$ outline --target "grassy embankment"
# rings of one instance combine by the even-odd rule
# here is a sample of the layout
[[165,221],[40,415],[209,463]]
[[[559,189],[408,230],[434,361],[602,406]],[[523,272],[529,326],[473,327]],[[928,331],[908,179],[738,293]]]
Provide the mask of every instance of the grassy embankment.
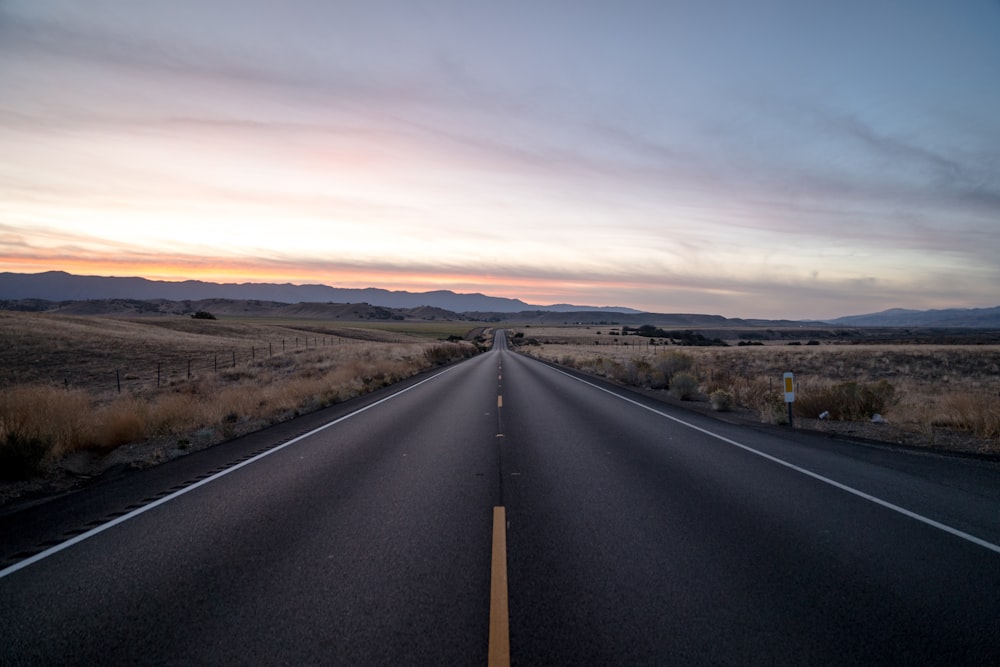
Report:
[[421,323],[349,324],[318,321],[198,320],[187,318],[118,319],[103,317],[64,317],[39,314],[0,312],[0,478],[23,478],[43,472],[48,465],[78,450],[106,453],[124,444],[158,439],[186,449],[205,446],[371,391],[435,366],[475,354],[475,343],[457,340],[472,330],[470,323]]
[[929,435],[942,428],[963,432],[986,441],[989,449],[1000,453],[1000,345],[896,345],[874,344],[772,345],[737,347],[682,347],[674,345],[650,345],[647,338],[610,336],[607,327],[521,328],[522,341],[538,342],[520,347],[528,354],[634,386],[666,390],[681,399],[709,401],[715,409],[744,408],[754,410],[762,421],[775,423],[787,419],[781,379],[784,371],[794,371],[796,380],[795,416],[814,419],[827,410],[830,419],[865,421],[878,412],[898,428]]

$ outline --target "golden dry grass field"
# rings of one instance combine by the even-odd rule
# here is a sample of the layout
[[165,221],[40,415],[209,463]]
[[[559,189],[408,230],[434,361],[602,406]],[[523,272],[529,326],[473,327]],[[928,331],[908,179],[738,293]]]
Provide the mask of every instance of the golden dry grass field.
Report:
[[22,478],[45,473],[56,462],[81,451],[99,457],[125,444],[156,442],[160,450],[153,457],[169,458],[185,450],[202,447],[384,386],[440,364],[470,356],[478,350],[475,342],[459,339],[484,332],[469,323],[386,322],[386,327],[314,320],[213,320],[184,317],[117,318],[111,317],[80,317],[0,311],[0,478]]
[[[881,427],[860,429],[863,435],[941,447],[963,440],[960,448],[982,452],[1000,453],[1000,345],[821,344],[817,345],[789,345],[785,343],[753,346],[701,347],[649,344],[650,338],[614,335],[611,327],[531,327],[518,329],[521,350],[530,355],[609,378],[628,385],[669,391],[681,379],[693,389],[683,398],[712,404],[716,409],[750,409],[763,422],[781,422],[787,413],[783,400],[782,374],[787,371],[795,373],[796,387],[795,416],[814,427],[835,430],[834,421],[870,422],[873,410],[888,421]],[[831,413],[822,424],[817,418],[823,411]]]

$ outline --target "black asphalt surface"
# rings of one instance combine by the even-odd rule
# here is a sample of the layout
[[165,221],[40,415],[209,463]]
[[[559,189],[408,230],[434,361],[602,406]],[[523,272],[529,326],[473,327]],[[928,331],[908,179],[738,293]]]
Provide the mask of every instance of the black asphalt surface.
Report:
[[1000,464],[988,461],[898,450],[792,431],[727,424],[573,375],[510,352],[499,337],[495,351],[369,396],[145,471],[122,475],[64,497],[0,515],[0,664],[166,664],[478,665],[487,663],[493,507],[506,507],[511,663],[516,664],[1000,664]]

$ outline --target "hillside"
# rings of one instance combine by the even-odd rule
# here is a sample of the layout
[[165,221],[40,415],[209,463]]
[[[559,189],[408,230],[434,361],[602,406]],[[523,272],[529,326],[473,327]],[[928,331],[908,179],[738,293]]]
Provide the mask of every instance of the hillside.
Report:
[[303,302],[291,304],[272,301],[216,299],[173,301],[168,300],[102,299],[57,302],[34,299],[0,301],[0,310],[46,313],[64,315],[125,317],[164,316],[188,316],[203,310],[217,317],[332,320],[343,321],[383,320],[467,320],[463,315],[430,307],[404,308],[387,308],[364,303],[309,303]]
[[[823,322],[729,318],[719,315],[688,313],[649,313],[621,307],[596,307],[567,305],[533,306],[519,300],[478,294],[461,294],[444,290],[420,293],[379,289],[347,289],[318,285],[298,285],[265,283],[225,284],[196,281],[170,282],[133,278],[81,276],[55,271],[35,274],[0,273],[0,309],[87,315],[179,315],[203,310],[226,316],[349,320],[370,319],[469,320],[529,325],[651,325],[675,329],[745,328],[818,329],[877,329],[1000,330],[1000,308],[954,309],[924,311],[896,309],[871,314],[843,317]],[[798,335],[823,338],[823,332],[810,333],[804,330]]]
[[843,317],[827,321],[835,326],[858,327],[890,327],[977,328],[1000,329],[1000,307],[991,308],[926,310],[892,309],[876,313]]
[[290,303],[366,303],[381,307],[406,309],[426,306],[454,312],[489,311],[508,313],[539,308],[555,311],[594,310],[609,312],[640,312],[629,308],[577,306],[562,304],[550,306],[534,306],[515,299],[476,294],[461,294],[445,290],[422,292],[393,291],[375,288],[355,289],[336,288],[324,285],[303,285],[260,283],[227,284],[198,281],[166,282],[134,277],[128,278],[73,275],[59,270],[35,274],[0,273],[0,299],[9,301],[33,299],[57,302],[71,301],[119,299],[137,300],[202,301],[212,299]]
[[[770,327],[795,330],[797,336],[804,326],[801,322],[731,319],[716,315],[686,314],[627,313],[586,310],[570,312],[556,312],[544,310],[526,310],[517,312],[477,311],[459,313],[436,307],[392,308],[363,303],[325,303],[309,302],[287,303],[276,301],[222,299],[182,300],[176,301],[163,299],[145,300],[112,298],[62,301],[50,301],[38,299],[0,300],[0,310],[36,312],[65,315],[125,317],[168,316],[187,316],[203,310],[218,317],[243,318],[309,319],[350,321],[369,320],[441,320],[503,323],[514,326],[547,326],[570,325],[603,326],[638,326],[649,324],[665,328],[702,330]],[[812,323],[813,327],[826,325]]]

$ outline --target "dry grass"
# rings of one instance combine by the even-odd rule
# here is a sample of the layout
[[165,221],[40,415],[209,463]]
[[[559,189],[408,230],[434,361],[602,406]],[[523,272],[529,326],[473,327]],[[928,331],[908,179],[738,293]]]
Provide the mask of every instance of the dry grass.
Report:
[[[870,419],[877,411],[898,427],[917,433],[930,433],[941,427],[962,431],[974,437],[993,441],[992,449],[1000,451],[1000,345],[852,345],[705,347],[650,346],[645,338],[598,335],[599,328],[528,328],[523,330],[525,353],[636,386],[666,389],[673,373],[683,371],[697,378],[700,399],[706,400],[717,391],[730,395],[737,406],[755,411],[763,422],[781,422],[787,413],[783,400],[782,373],[792,370],[796,378],[795,416],[814,419],[825,410],[835,418],[858,421]],[[685,358],[691,365],[683,369]]]
[[39,473],[46,465],[76,451],[108,452],[122,445],[156,438],[169,439],[183,446],[203,446],[371,391],[435,366],[475,354],[476,346],[466,342],[447,342],[406,334],[400,327],[390,332],[309,322],[306,329],[288,325],[194,320],[189,318],[136,320],[0,312],[0,477],[17,478]]

